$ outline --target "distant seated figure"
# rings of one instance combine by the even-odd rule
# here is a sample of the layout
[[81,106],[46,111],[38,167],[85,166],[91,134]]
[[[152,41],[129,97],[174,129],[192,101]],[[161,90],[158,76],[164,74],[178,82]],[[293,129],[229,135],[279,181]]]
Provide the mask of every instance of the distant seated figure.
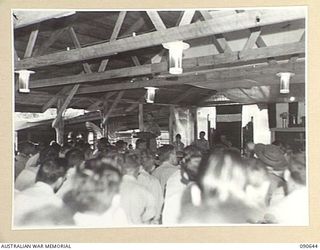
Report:
[[124,210],[127,216],[129,223],[137,225],[142,224],[150,224],[156,218],[157,212],[156,203],[155,198],[149,190],[137,180],[139,174],[140,166],[137,156],[135,155],[126,154],[122,165],[123,169],[122,171],[124,175],[123,174],[122,182],[120,186],[120,202],[121,206]]
[[80,170],[75,174],[72,188],[62,197],[66,205],[74,211],[73,219],[76,226],[87,227],[109,227],[126,226],[128,223],[124,210],[120,206],[119,188],[121,181],[121,175],[118,169],[114,168],[112,165],[104,163],[96,159],[95,164],[99,165],[91,169],[86,168]]
[[202,157],[201,151],[196,147],[191,145],[184,148],[183,153],[183,157],[181,163],[181,169],[176,171],[175,173],[170,176],[166,184],[166,188],[165,199],[162,217],[162,223],[166,225],[173,224],[177,224],[180,213],[182,202],[182,197],[188,186],[194,182],[198,173],[199,168]]
[[179,134],[178,133],[175,137],[176,140],[174,141],[172,145],[174,146],[176,151],[178,152],[182,152],[185,146],[184,147],[184,143],[182,143],[181,139],[181,135]]
[[308,225],[309,220],[308,213],[308,194],[306,186],[306,161],[304,153],[299,153],[292,156],[289,164],[289,168],[285,170],[284,175],[284,179],[286,180],[288,192],[288,195],[281,200],[271,205],[268,210],[265,216],[265,220],[270,223],[277,223],[287,225],[304,226]]
[[14,200],[14,224],[17,226],[28,226],[23,223],[26,217],[31,213],[35,213],[39,212],[45,208],[50,206],[53,210],[55,209],[59,209],[63,207],[63,201],[54,193],[59,189],[62,184],[64,180],[65,173],[65,169],[59,161],[60,160],[48,159],[43,162],[40,167],[36,177],[36,182],[30,187],[16,194]]
[[164,145],[158,149],[159,160],[160,162],[160,166],[155,169],[151,175],[155,176],[159,181],[164,195],[165,191],[165,187],[168,180],[170,176],[178,170],[179,170],[176,153],[174,146],[170,145]]
[[203,131],[202,130],[199,134],[199,139],[197,139],[193,142],[192,146],[193,145],[197,147],[203,152],[205,152],[209,150],[209,148],[210,150],[209,143],[205,138],[206,133]]

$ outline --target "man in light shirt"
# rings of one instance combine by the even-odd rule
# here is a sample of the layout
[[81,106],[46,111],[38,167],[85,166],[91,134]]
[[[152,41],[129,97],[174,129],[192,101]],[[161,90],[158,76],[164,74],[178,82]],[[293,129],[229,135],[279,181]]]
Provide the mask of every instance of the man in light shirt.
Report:
[[183,158],[181,164],[181,170],[177,170],[168,180],[166,186],[166,190],[162,220],[163,224],[168,225],[172,225],[177,223],[180,215],[181,205],[183,194],[187,188],[189,184],[193,183],[196,177],[202,157],[201,151],[196,147],[191,145],[187,147],[183,150]]
[[177,159],[176,152],[173,145],[164,145],[158,149],[158,153],[160,162],[160,166],[155,169],[151,175],[155,176],[159,181],[164,195],[165,191],[165,186],[170,176],[178,170],[180,169],[177,165]]
[[199,134],[199,136],[200,138],[194,141],[193,145],[197,147],[203,152],[205,152],[210,149],[208,140],[205,139],[205,137],[206,133],[203,131],[202,130]]
[[146,189],[143,185],[139,183],[137,179],[140,169],[140,165],[136,156],[128,154],[124,156],[123,169],[123,173],[124,173],[120,187],[120,205],[124,210],[127,216],[129,223],[137,225],[142,224],[150,224],[156,217],[157,212],[155,199],[149,190]]
[[59,209],[63,207],[63,203],[61,199],[55,195],[55,191],[59,189],[63,182],[65,173],[65,169],[61,165],[58,160],[49,159],[44,161],[40,167],[36,177],[36,182],[30,187],[23,191],[16,194],[14,201],[14,224],[17,226],[24,226],[23,221],[27,218],[29,214],[34,213],[48,207],[56,209]]
[[178,152],[182,152],[184,148],[184,144],[181,140],[181,136],[182,135],[178,134],[174,137],[177,139],[173,142],[173,146],[174,146],[176,151]]
[[145,151],[145,152],[141,154],[141,163],[140,161],[141,166],[138,177],[137,178],[139,183],[141,184],[150,191],[154,198],[156,203],[156,216],[154,220],[153,219],[153,223],[158,224],[160,219],[161,212],[163,203],[163,195],[159,180],[155,177],[151,175],[151,174],[155,167],[155,162],[154,157],[152,154]]

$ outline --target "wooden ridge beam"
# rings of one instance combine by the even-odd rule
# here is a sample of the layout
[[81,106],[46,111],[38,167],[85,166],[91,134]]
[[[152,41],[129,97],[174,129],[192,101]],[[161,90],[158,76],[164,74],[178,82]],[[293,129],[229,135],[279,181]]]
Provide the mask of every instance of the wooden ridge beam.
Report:
[[127,89],[134,89],[148,87],[158,87],[176,85],[181,84],[185,84],[189,82],[196,81],[203,81],[207,78],[206,77],[202,75],[198,75],[200,76],[190,76],[180,77],[176,80],[156,79],[146,80],[131,82],[127,82],[111,84],[102,85],[98,87],[99,86],[94,86],[82,87],[80,88],[78,94],[96,93],[100,92],[117,91]]
[[192,74],[192,75],[183,76],[179,77],[175,80],[170,80],[161,78],[141,81],[131,82],[127,82],[111,84],[107,84],[99,86],[89,86],[79,88],[78,94],[83,94],[103,92],[124,90],[125,89],[134,89],[148,87],[160,87],[165,86],[185,84],[190,85],[196,85],[193,83],[212,82],[217,82],[223,86],[223,82],[231,80],[235,82],[235,78],[242,78],[244,79],[251,76],[258,77],[262,75],[274,74],[274,75],[282,70],[291,70],[295,69],[295,73],[300,74],[304,74],[305,68],[305,64],[304,59],[295,63],[283,63],[276,65],[262,64],[262,66],[257,65],[254,67],[253,65],[237,67],[230,67],[222,69],[217,69],[205,70],[205,73],[196,75]]
[[[205,82],[198,82],[190,83],[190,85],[201,88],[216,90],[221,90],[233,88],[250,88],[254,86],[266,86],[277,85],[279,84],[279,80],[280,79],[275,76],[261,76],[258,78],[250,79],[249,77],[246,79],[232,79],[225,81],[220,81],[222,80],[217,81],[209,80]],[[290,84],[304,84],[305,80],[305,75],[303,74],[297,74],[291,79],[290,80]]]
[[290,11],[281,9],[277,10],[249,10],[245,12],[225,17],[213,18],[210,20],[191,24],[143,34],[133,37],[129,37],[113,41],[90,46],[79,49],[75,49],[68,51],[58,52],[42,56],[29,58],[18,61],[15,65],[15,70],[28,69],[53,65],[59,65],[96,58],[113,55],[113,54],[122,52],[154,46],[167,42],[179,40],[185,40],[203,37],[218,34],[257,27],[290,21],[301,19],[305,19],[305,11],[301,8],[292,8]]
[[[254,60],[262,59],[277,56],[281,56],[305,53],[305,44],[300,42],[297,43],[277,45],[268,47],[264,47],[256,49],[250,49],[244,54],[239,56],[239,52],[226,53],[215,55],[196,58],[190,58],[183,60],[183,67],[185,70],[190,69],[193,71],[197,71],[198,67],[209,66],[215,66],[243,62],[247,62]],[[32,89],[56,86],[62,86],[72,84],[77,84],[94,82],[111,79],[144,75],[167,72],[167,62],[162,62],[162,63],[137,66],[106,71],[98,73],[84,74],[40,80],[36,80],[30,81],[30,88]]]

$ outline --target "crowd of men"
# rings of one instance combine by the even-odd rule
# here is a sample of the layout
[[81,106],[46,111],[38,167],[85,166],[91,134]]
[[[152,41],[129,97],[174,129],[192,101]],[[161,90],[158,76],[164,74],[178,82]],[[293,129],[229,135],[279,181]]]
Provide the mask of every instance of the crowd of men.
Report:
[[154,152],[147,149],[147,141],[138,138],[134,149],[121,140],[112,146],[105,137],[100,139],[94,151],[89,144],[82,141],[61,146],[53,141],[50,146],[38,148],[27,142],[20,145],[15,160],[14,225],[20,227],[56,227],[60,226],[95,227],[124,227],[138,225],[172,225],[183,224],[187,225],[204,224],[266,224],[303,225],[308,224],[308,196],[306,186],[306,164],[304,152],[292,152],[282,144],[276,143],[268,145],[248,143],[244,155],[227,143],[216,144],[211,150],[205,138],[205,132],[200,132],[200,138],[191,145],[185,147],[181,140],[181,135],[177,135],[173,145],[163,145]]

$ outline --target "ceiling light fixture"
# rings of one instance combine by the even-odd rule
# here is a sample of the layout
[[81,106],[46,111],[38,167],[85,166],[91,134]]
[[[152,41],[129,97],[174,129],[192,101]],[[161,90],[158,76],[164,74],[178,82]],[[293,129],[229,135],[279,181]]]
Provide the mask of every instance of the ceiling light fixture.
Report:
[[146,90],[147,88],[146,96],[145,94],[145,99],[147,103],[154,103],[155,95],[155,91],[158,89],[154,87],[145,87]]
[[163,47],[169,50],[169,73],[172,74],[182,74],[183,71],[182,66],[182,60],[183,50],[185,50],[189,48],[190,46],[189,44],[182,41],[175,41],[173,42],[163,43]]
[[30,91],[29,86],[29,82],[30,74],[36,73],[34,71],[26,70],[19,70],[14,72],[19,74],[18,84],[19,86],[19,92],[24,93],[29,93]]
[[283,94],[288,94],[290,91],[290,77],[295,75],[294,73],[288,72],[281,72],[277,73],[277,76],[280,77],[280,93]]

